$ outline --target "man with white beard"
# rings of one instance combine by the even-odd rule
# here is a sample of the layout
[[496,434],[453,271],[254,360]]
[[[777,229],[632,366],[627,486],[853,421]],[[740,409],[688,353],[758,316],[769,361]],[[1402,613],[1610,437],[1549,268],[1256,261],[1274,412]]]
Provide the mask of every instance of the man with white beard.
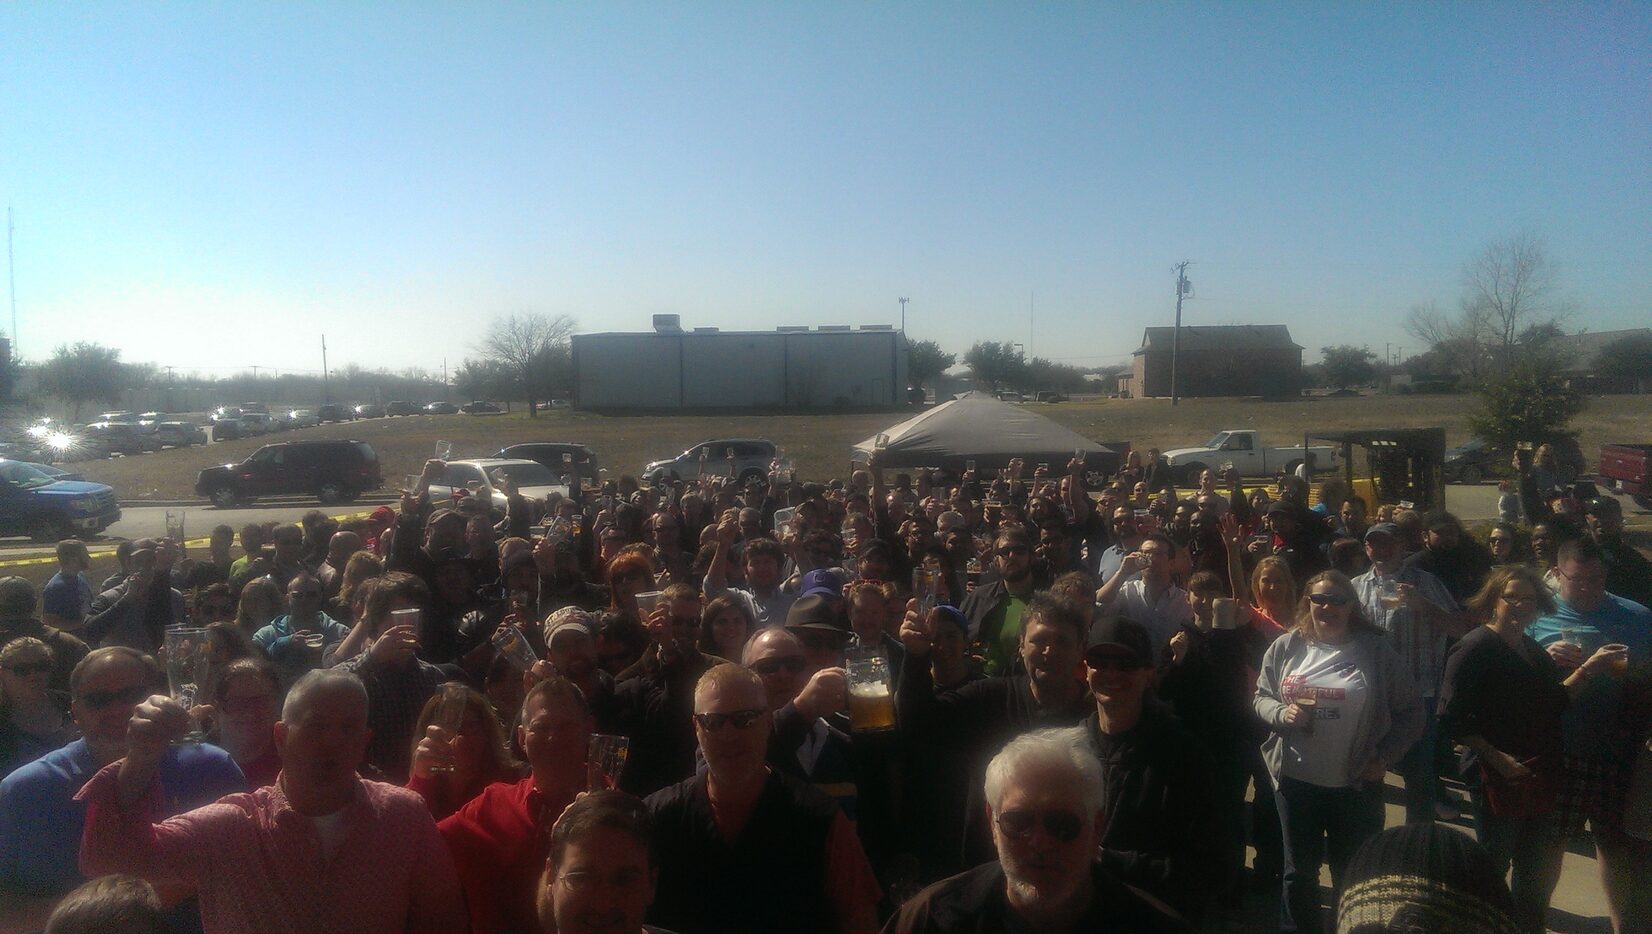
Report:
[[998,859],[934,884],[907,902],[884,929],[884,934],[989,934],[1012,931],[1057,934],[1097,931],[1124,932],[1189,932],[1193,930],[1172,909],[1110,875],[1095,859],[1102,831],[1104,795],[1101,766],[1090,753],[1072,742],[1068,731],[1043,730],[1019,736],[992,760],[986,774],[986,793]]

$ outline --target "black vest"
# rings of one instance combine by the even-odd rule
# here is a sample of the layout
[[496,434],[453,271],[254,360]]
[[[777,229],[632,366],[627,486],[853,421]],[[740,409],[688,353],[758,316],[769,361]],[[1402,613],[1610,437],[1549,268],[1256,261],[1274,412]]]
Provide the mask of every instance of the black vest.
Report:
[[649,922],[685,934],[720,934],[835,931],[834,914],[825,889],[828,834],[839,809],[835,802],[817,789],[776,771],[771,773],[750,821],[731,846],[718,833],[708,796],[705,772],[649,795],[646,802],[654,816],[661,871]]

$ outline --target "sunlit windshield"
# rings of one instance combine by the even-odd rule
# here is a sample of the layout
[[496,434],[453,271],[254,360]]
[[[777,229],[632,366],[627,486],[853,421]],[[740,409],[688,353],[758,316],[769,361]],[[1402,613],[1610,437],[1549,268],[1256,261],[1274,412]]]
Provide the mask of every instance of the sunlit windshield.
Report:
[[14,461],[2,461],[0,465],[0,480],[4,481],[23,488],[34,488],[55,482],[53,478],[26,464]]
[[1228,432],[1218,432],[1206,443],[1205,447],[1210,448],[1220,448],[1222,444],[1228,436]]
[[535,463],[506,465],[489,468],[487,473],[491,477],[502,471],[516,487],[537,487],[558,485],[560,482],[545,466]]

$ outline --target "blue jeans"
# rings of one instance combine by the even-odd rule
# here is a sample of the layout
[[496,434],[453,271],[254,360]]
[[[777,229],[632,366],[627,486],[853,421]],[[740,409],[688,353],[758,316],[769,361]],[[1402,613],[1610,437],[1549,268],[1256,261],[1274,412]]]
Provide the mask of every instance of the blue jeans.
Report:
[[1438,721],[1434,714],[1436,702],[1435,697],[1423,697],[1422,704],[1425,714],[1425,731],[1396,766],[1405,784],[1406,823],[1433,823],[1436,819],[1435,808],[1438,779],[1435,757],[1435,749],[1438,742]]
[[1540,933],[1546,930],[1546,911],[1561,874],[1566,840],[1557,830],[1553,816],[1547,813],[1532,817],[1501,817],[1491,814],[1481,787],[1473,787],[1470,792],[1476,837],[1489,853],[1500,879],[1513,867],[1511,888],[1515,909],[1515,920],[1522,930]]
[[1281,776],[1276,794],[1284,843],[1284,862],[1281,931],[1316,934],[1324,928],[1319,898],[1319,870],[1328,861],[1335,891],[1340,896],[1344,869],[1354,852],[1364,841],[1382,831],[1384,819],[1381,782],[1363,782],[1354,787],[1329,788]]

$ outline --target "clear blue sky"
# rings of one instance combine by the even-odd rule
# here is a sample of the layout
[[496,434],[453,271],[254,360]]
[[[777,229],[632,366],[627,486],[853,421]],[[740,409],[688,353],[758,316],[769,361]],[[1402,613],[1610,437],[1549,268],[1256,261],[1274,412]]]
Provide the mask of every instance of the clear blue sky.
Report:
[[898,321],[897,296],[910,296],[908,333],[960,352],[977,339],[1015,340],[1080,366],[1124,361],[1146,325],[1171,323],[1174,262],[1194,260],[1186,323],[1286,323],[1312,356],[1326,343],[1416,346],[1400,325],[1413,303],[1457,304],[1462,263],[1491,241],[1525,230],[1547,238],[1579,327],[1597,330],[1652,324],[1652,4],[1359,4],[383,3],[20,3],[0,5],[0,198],[15,207],[19,339],[30,358],[77,339],[119,345],[128,359],[178,367],[319,369],[319,334],[327,333],[331,363],[398,368],[458,363],[498,314],[525,310],[576,315],[580,331],[646,329],[654,312],[725,328]]

